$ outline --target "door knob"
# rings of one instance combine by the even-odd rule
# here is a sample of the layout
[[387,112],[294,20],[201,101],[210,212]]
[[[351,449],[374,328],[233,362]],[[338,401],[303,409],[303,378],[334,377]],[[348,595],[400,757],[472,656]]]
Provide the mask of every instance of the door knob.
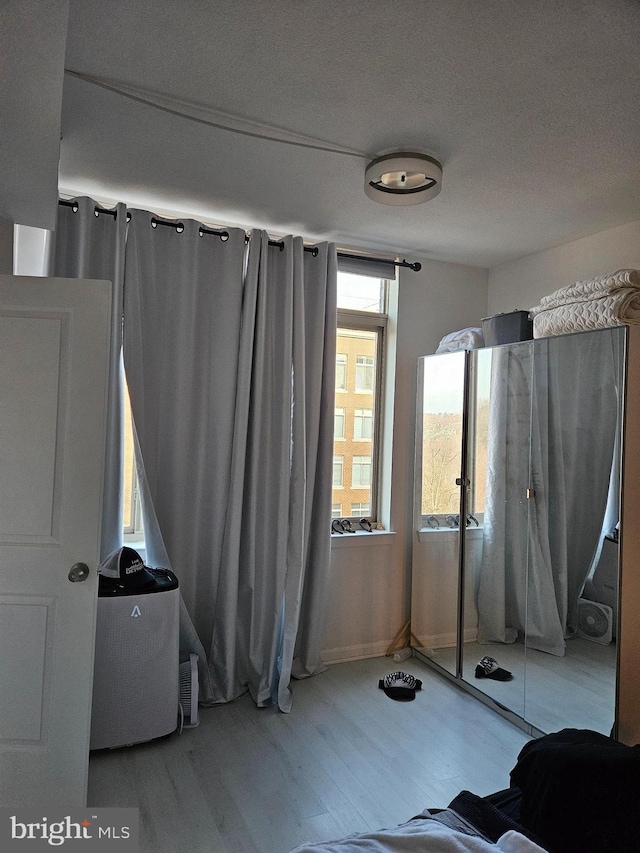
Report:
[[88,566],[84,563],[78,562],[71,567],[68,576],[69,580],[74,583],[85,581],[89,575],[90,571]]

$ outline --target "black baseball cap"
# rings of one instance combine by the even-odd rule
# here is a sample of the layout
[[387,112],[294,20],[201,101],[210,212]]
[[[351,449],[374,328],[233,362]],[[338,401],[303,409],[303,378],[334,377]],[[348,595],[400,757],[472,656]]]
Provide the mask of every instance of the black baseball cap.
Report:
[[138,552],[128,546],[123,546],[110,554],[99,569],[99,573],[105,577],[109,578],[125,588],[143,588],[155,583],[155,576],[149,567],[145,566],[143,559]]

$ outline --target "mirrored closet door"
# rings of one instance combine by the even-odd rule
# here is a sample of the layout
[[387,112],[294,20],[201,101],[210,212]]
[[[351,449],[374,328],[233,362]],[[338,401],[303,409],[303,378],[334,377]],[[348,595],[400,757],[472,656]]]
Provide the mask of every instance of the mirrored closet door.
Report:
[[463,469],[463,440],[466,405],[468,361],[462,351],[419,359],[418,421],[423,441],[417,444],[416,466],[422,473],[415,481],[416,491],[414,503],[419,542],[414,554],[412,581],[412,602],[411,629],[418,643],[425,645],[434,653],[438,650],[438,664],[453,676],[459,675],[458,647],[460,560],[459,516],[460,512],[460,488],[456,483]]
[[[544,732],[570,726],[610,733],[615,720],[621,424],[625,328],[617,328],[422,358],[419,364],[416,468],[415,537],[413,553],[412,622],[416,653],[530,729]],[[480,666],[486,656],[497,663]]]

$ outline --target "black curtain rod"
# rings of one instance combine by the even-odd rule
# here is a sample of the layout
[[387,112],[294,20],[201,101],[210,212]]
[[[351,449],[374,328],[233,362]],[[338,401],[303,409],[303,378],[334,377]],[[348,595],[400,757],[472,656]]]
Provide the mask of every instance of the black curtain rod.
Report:
[[405,259],[398,261],[393,259],[381,258],[338,251],[337,253],[338,257],[381,263],[382,264],[387,264],[398,267],[408,268],[416,272],[421,270],[421,262],[410,262]]
[[[117,216],[117,209],[108,209],[95,206],[94,213],[97,216],[101,214],[112,216],[115,220]],[[75,201],[59,199],[57,204],[72,208],[74,213],[78,212],[79,207],[78,203]],[[130,214],[127,213],[127,221],[131,220]]]
[[[399,261],[393,259],[381,258],[338,251],[337,256],[342,258],[375,262],[397,267],[408,268],[414,271],[420,271],[421,267],[420,262],[408,262],[406,259]],[[161,225],[175,228],[179,234],[184,230],[184,223],[176,220],[164,220],[154,216],[151,220],[152,228]],[[222,229],[211,229],[201,225],[197,231],[201,237],[205,234],[218,235],[223,242],[229,239],[229,231]],[[103,214],[112,216],[116,218],[118,210],[101,208],[96,206],[94,210],[95,215]],[[71,207],[75,213],[79,209],[77,202],[73,201],[60,199],[58,203],[63,206]],[[314,257],[318,255],[318,248],[314,246],[304,246],[303,251],[311,253]],[[278,247],[283,250],[285,245],[283,241],[269,239],[269,245]],[[245,233],[245,243],[250,239]],[[132,217],[127,213],[127,222]]]

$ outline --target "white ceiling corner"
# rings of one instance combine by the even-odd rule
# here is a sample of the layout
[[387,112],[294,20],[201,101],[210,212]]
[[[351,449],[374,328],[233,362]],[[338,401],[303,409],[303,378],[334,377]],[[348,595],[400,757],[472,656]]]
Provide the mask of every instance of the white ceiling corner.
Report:
[[[305,0],[186,2],[176,4],[167,0],[71,0],[66,63],[64,87],[60,180],[61,188],[213,221],[337,241],[342,246],[434,258],[486,267],[640,218],[640,64],[637,60],[640,4],[628,0],[585,0],[560,4],[552,0],[513,3],[502,0],[400,0],[392,5],[381,0],[327,0],[320,4]],[[362,190],[367,157],[393,149],[430,152],[443,163],[442,193],[424,205],[391,209],[369,200]]]

